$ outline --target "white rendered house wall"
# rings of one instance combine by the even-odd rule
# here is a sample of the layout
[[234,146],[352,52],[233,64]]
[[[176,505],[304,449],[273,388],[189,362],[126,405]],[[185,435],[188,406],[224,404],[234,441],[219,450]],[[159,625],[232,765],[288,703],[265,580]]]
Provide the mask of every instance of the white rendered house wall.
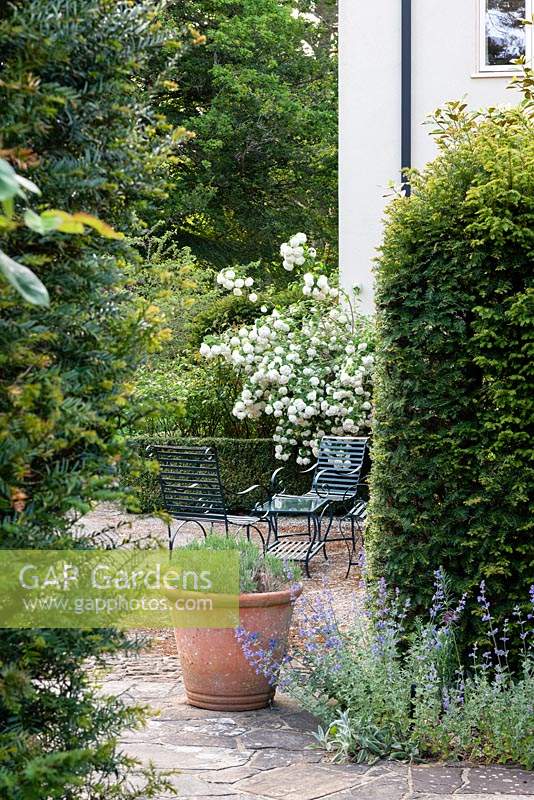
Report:
[[[400,183],[401,157],[401,0],[340,0],[340,261],[341,283],[348,288],[359,284],[362,288],[362,309],[369,314],[373,309],[373,261],[381,241],[383,212],[391,194],[390,182]],[[423,123],[430,113],[447,100],[465,98],[470,107],[516,103],[517,95],[507,88],[510,78],[501,72],[481,73],[479,59],[481,1],[474,0],[412,0],[412,129],[413,133],[412,164],[420,168],[435,156],[436,148]]]

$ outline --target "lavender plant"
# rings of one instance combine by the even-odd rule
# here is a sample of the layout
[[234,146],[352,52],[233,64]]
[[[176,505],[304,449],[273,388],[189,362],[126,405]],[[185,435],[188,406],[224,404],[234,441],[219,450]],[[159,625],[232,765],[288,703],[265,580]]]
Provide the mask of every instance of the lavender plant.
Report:
[[[248,660],[263,674],[280,674],[280,686],[322,721],[316,739],[339,761],[349,758],[370,764],[381,758],[408,760],[430,758],[518,764],[532,769],[534,762],[534,586],[530,598],[531,613],[524,615],[520,608],[514,609],[513,618],[496,624],[483,583],[476,602],[488,630],[484,644],[475,643],[467,664],[458,647],[457,628],[469,598],[464,596],[457,603],[451,596],[448,578],[442,569],[435,572],[435,591],[427,619],[419,621],[414,633],[407,635],[404,623],[411,603],[381,581],[372,593],[363,583],[362,592],[354,595],[351,625],[339,624],[327,586],[319,596],[301,599],[297,605],[296,632],[291,651],[281,662],[276,660],[277,642],[263,643],[251,632],[237,632]],[[519,649],[518,659],[511,660],[512,649]]]

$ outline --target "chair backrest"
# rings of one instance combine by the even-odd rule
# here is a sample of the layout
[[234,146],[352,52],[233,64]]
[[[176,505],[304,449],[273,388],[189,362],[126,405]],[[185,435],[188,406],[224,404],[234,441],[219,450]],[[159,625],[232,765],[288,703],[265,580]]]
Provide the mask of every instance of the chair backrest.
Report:
[[369,439],[365,437],[324,437],[321,441],[316,467],[314,473],[312,488],[319,493],[340,495],[350,499],[356,492],[356,486],[361,480]]
[[182,519],[221,518],[225,520],[227,515],[224,491],[221,481],[217,451],[214,447],[194,446],[151,445],[148,449],[149,454],[158,460],[160,467],[159,480],[166,510],[174,516]]

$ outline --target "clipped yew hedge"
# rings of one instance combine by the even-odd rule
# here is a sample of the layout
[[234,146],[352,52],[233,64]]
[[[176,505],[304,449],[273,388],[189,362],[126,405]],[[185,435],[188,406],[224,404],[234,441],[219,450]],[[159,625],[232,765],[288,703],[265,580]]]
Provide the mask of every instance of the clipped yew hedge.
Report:
[[[234,495],[250,486],[258,484],[268,488],[273,472],[282,465],[274,456],[274,445],[272,439],[194,438],[169,434],[147,435],[132,436],[128,445],[141,455],[145,455],[149,446],[154,444],[215,446],[218,452],[222,482],[227,492],[228,503],[231,510],[246,510],[250,511],[255,502],[261,500],[262,492],[253,492],[240,501]],[[156,462],[147,462],[144,470],[124,464],[122,471],[122,479],[124,488],[129,490],[133,503],[132,509],[146,513],[158,511],[164,507],[158,481],[157,466]],[[300,493],[310,488],[311,476],[302,474],[293,460],[285,465],[283,480],[290,491]]]
[[534,579],[534,542],[530,501],[533,484],[532,422],[534,398],[533,362],[534,284],[534,127],[531,106],[526,101],[518,108],[471,116],[458,104],[451,104],[436,120],[441,149],[439,157],[414,179],[412,197],[395,199],[389,210],[385,238],[377,272],[377,307],[379,350],[375,390],[376,413],[372,477],[372,499],[367,543],[371,575],[383,575],[413,598],[420,611],[432,595],[432,571],[443,564],[458,592],[473,590],[483,578],[499,609],[509,614],[515,603],[525,602]]

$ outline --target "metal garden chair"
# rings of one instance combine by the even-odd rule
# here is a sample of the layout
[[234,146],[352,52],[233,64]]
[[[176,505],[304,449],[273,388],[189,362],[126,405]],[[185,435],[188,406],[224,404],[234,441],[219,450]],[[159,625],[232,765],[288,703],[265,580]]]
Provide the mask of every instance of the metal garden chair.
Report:
[[[227,506],[227,493],[221,481],[217,451],[214,447],[190,446],[151,445],[148,449],[148,454],[159,462],[160,467],[159,478],[165,509],[173,519],[181,523],[173,534],[171,524],[168,525],[169,549],[172,551],[177,534],[185,524],[192,523],[198,526],[206,537],[207,526],[222,525],[228,536],[231,528],[236,528],[237,533],[244,529],[249,540],[253,529],[258,534],[265,550],[265,538],[258,524],[269,520],[264,516],[229,514]],[[256,485],[238,493],[235,497],[245,497],[260,486]]]
[[[327,558],[326,547],[327,542],[346,541],[343,531],[335,538],[329,536],[336,509],[346,509],[355,502],[361,488],[368,452],[368,437],[323,437],[316,464],[301,474],[313,473],[311,489],[303,495],[291,496],[281,482],[284,466],[276,470],[271,479],[271,500],[260,509],[270,516],[270,530],[267,550],[283,558],[303,562],[309,576],[309,561],[320,552]],[[289,516],[301,516],[307,518],[308,542],[295,542],[295,534],[279,535],[278,519],[285,514]],[[323,526],[325,515],[328,519],[325,530]],[[352,549],[356,549],[355,538]]]
[[[357,494],[361,485],[361,479],[364,475],[369,441],[368,437],[324,437],[321,441],[317,461],[311,468],[302,472],[303,475],[313,473],[311,489],[301,496],[327,498],[332,503],[349,503]],[[281,479],[285,466],[275,470],[271,479],[271,495],[287,494]]]

